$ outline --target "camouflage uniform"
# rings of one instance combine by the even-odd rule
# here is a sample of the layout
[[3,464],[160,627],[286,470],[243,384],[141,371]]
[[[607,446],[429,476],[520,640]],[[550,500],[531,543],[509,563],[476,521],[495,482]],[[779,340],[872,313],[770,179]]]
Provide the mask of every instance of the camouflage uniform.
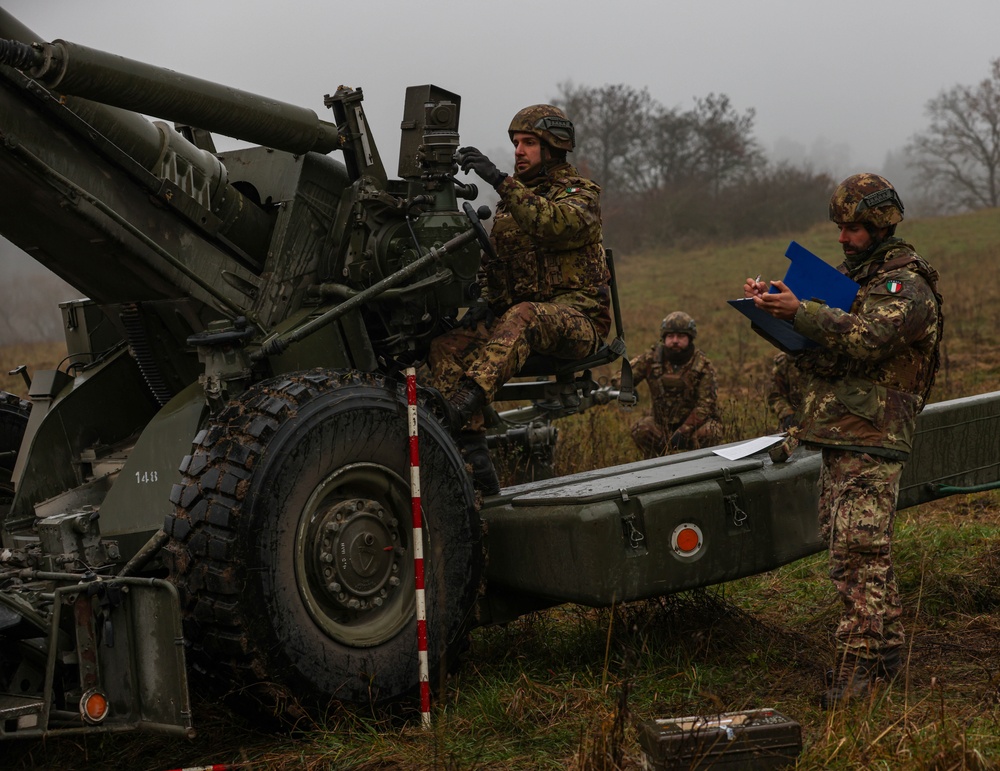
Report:
[[820,481],[820,526],[829,539],[831,577],[845,607],[836,635],[839,650],[860,660],[891,660],[903,645],[900,602],[893,573],[891,546],[900,475],[911,448],[917,415],[923,407],[937,369],[942,322],[936,272],[904,241],[889,237],[858,264],[840,265],[840,270],[862,285],[849,313],[814,301],[801,302],[793,327],[822,346],[800,355],[797,364],[811,375],[803,406],[802,441],[823,448]]
[[779,430],[784,431],[800,423],[800,412],[808,378],[797,366],[793,357],[781,351],[774,358],[772,366],[772,375],[771,388],[766,397],[768,405],[777,418]]
[[475,328],[455,328],[432,342],[429,359],[432,384],[449,397],[464,375],[479,385],[490,401],[499,387],[520,371],[530,352],[570,359],[582,358],[594,352],[610,329],[609,277],[602,241],[599,185],[580,176],[574,166],[561,162],[527,183],[508,176],[496,188],[501,197],[490,236],[497,255],[495,259],[484,258],[480,280],[482,296],[496,315],[494,322],[478,324]]
[[650,392],[653,415],[643,417],[631,427],[632,439],[646,457],[657,457],[664,454],[672,437],[677,433],[675,441],[681,448],[694,448],[717,445],[721,442],[721,424],[717,410],[717,381],[715,369],[705,354],[692,344],[693,353],[685,363],[675,365],[670,362],[662,342],[630,361],[635,385],[646,379]]

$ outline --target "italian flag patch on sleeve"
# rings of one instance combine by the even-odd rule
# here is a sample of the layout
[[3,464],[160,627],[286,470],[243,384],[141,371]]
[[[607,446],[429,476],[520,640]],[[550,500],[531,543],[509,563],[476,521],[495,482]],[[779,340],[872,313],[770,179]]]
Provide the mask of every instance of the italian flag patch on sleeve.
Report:
[[903,286],[901,282],[896,280],[888,280],[886,284],[886,288],[888,292],[892,294],[896,294],[901,291]]

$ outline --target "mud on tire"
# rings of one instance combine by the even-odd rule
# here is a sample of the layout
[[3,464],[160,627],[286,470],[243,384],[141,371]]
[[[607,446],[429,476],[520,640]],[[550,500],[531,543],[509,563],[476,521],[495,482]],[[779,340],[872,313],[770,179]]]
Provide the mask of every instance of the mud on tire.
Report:
[[[249,689],[270,709],[281,709],[280,700],[322,711],[333,700],[360,703],[381,703],[418,693],[418,669],[406,404],[403,388],[375,375],[321,370],[260,382],[225,408],[196,438],[193,451],[182,463],[182,482],[171,491],[175,510],[163,525],[171,539],[165,560],[180,591],[191,658],[195,666],[230,678],[235,689]],[[459,453],[444,427],[420,406],[420,450],[428,641],[432,688],[465,638],[482,572],[481,529],[470,481]]]

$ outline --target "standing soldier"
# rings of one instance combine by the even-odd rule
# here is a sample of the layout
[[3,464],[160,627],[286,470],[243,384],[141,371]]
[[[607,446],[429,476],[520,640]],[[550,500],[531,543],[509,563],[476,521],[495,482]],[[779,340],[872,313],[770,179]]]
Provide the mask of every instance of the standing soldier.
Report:
[[780,281],[769,282],[779,291],[769,293],[767,283],[747,279],[743,293],[773,317],[792,321],[795,329],[820,345],[799,356],[797,364],[811,375],[803,407],[802,441],[822,448],[819,512],[821,531],[829,537],[830,575],[844,605],[836,636],[838,662],[833,683],[820,699],[825,709],[866,694],[877,679],[893,677],[900,668],[904,635],[900,619],[902,612],[892,564],[891,547],[900,476],[910,452],[917,417],[928,398],[938,366],[943,321],[936,271],[907,243],[894,236],[897,224],[903,220],[903,205],[892,185],[880,175],[856,174],[841,182],[829,203],[830,218],[838,227],[845,260],[839,269],[861,286],[849,312],[812,300],[801,301]]
[[658,457],[670,450],[684,450],[716,445],[721,442],[721,423],[717,410],[717,382],[715,369],[705,354],[694,346],[697,329],[695,320],[685,312],[674,311],[661,321],[661,341],[631,361],[635,385],[647,380],[652,404],[652,415],[643,417],[631,427],[632,439],[646,458]]
[[464,172],[473,171],[500,195],[491,235],[497,258],[484,257],[480,279],[481,297],[463,316],[458,326],[433,341],[430,352],[431,383],[447,398],[453,430],[473,471],[474,484],[486,495],[499,492],[499,484],[487,447],[481,411],[493,398],[496,390],[519,371],[533,351],[570,360],[583,358],[596,351],[611,327],[609,277],[603,246],[599,186],[579,173],[565,158],[575,145],[574,126],[560,108],[544,104],[524,108],[515,115],[507,130],[514,147],[515,172],[512,177],[498,170],[489,158],[473,147],[459,148],[457,161]]

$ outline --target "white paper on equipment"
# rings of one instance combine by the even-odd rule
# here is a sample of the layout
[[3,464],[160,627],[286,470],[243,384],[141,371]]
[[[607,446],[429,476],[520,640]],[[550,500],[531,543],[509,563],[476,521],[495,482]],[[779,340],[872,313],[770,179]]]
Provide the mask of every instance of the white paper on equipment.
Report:
[[786,435],[783,434],[762,437],[738,444],[718,448],[713,450],[714,453],[729,460],[735,460],[744,458],[767,449],[783,441]]

